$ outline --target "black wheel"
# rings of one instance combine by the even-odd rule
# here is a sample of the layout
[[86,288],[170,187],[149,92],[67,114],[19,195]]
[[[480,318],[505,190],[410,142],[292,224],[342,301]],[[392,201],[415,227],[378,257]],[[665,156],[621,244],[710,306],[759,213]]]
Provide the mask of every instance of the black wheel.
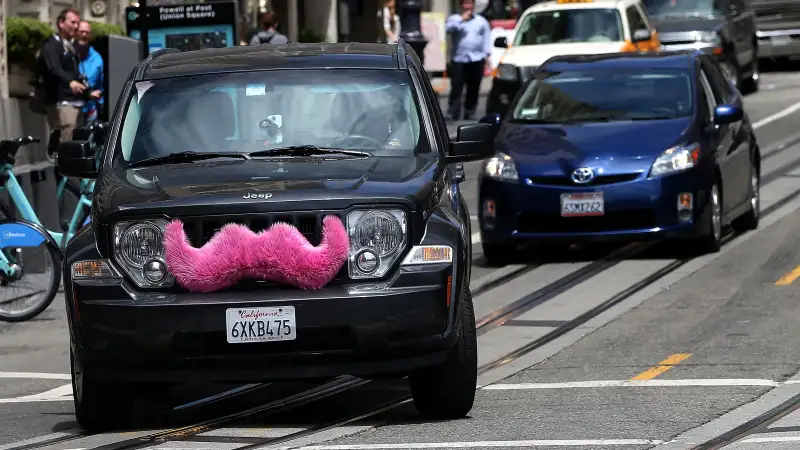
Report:
[[418,412],[423,418],[433,420],[447,420],[465,417],[473,407],[477,380],[477,337],[474,313],[470,289],[465,285],[461,295],[461,325],[458,342],[445,362],[439,366],[420,370],[409,375],[409,383],[415,406]]
[[758,168],[755,164],[752,164],[750,181],[751,187],[750,208],[748,212],[737,218],[732,221],[732,228],[738,232],[744,232],[758,228],[760,217],[760,176]]
[[[58,203],[59,213],[59,222],[63,231],[67,231],[75,210],[76,204],[77,206],[81,196],[80,190],[69,181],[65,184],[65,188]],[[79,229],[83,222],[90,213],[90,208],[85,205],[81,205],[81,211],[79,221]]]
[[489,265],[503,265],[513,258],[516,248],[516,246],[512,244],[502,243],[481,243],[484,257]]
[[16,269],[14,277],[9,277],[3,274],[0,278],[0,320],[8,322],[20,322],[29,320],[39,315],[49,307],[58,291],[61,279],[61,263],[60,256],[55,246],[46,240],[41,246],[21,249],[5,248],[1,250],[6,258]]
[[134,403],[134,396],[132,388],[125,383],[117,383],[98,380],[92,376],[92,371],[86,369],[70,350],[70,356],[74,407],[76,419],[80,426],[89,431],[95,433],[124,428],[128,426],[131,422]]
[[703,222],[708,225],[702,236],[698,238],[697,242],[689,245],[695,246],[696,252],[701,254],[718,252],[721,248],[722,226],[722,197],[719,180],[716,179],[709,193],[709,200],[706,211],[704,215],[705,219]]
[[759,88],[760,76],[759,69],[759,65],[758,58],[754,57],[753,61],[751,63],[751,75],[747,78],[741,81],[740,85],[741,89],[740,88],[741,93],[745,95],[757,92]]

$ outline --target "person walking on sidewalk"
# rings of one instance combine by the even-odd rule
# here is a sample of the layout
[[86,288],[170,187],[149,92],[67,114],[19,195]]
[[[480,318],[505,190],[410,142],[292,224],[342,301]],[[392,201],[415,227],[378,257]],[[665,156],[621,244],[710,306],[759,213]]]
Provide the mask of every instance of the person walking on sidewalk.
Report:
[[452,51],[450,67],[448,72],[451,83],[448,112],[450,120],[459,120],[461,116],[462,92],[466,85],[466,97],[463,104],[465,112],[463,120],[471,120],[475,113],[477,106],[480,86],[486,64],[491,54],[491,26],[485,18],[474,11],[474,2],[470,0],[461,0],[461,13],[451,15],[446,22],[446,31],[452,35]]
[[274,12],[266,12],[261,16],[260,23],[262,30],[251,38],[250,45],[273,44],[286,44],[289,42],[287,37],[277,31],[277,18]]

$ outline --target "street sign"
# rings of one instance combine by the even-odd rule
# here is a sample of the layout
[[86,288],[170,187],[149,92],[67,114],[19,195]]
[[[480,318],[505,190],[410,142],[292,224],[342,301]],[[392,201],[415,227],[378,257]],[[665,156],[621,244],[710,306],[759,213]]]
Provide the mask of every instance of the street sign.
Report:
[[[232,47],[237,45],[237,2],[223,2],[219,3],[191,3],[147,6],[146,8],[126,7],[126,27],[129,37],[147,42],[147,54],[162,48],[175,48],[185,51],[212,48]],[[146,40],[142,39],[141,32],[143,20],[140,16],[143,9],[147,11]]]

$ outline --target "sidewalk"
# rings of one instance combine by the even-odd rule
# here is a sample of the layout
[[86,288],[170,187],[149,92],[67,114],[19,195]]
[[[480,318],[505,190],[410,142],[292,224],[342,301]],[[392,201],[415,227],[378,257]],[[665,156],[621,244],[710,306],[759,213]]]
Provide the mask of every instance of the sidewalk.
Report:
[[[432,78],[431,83],[435,91],[442,97],[447,97],[450,92],[450,78]],[[492,77],[483,77],[480,88],[479,92],[482,97],[488,95],[491,89],[492,81]]]

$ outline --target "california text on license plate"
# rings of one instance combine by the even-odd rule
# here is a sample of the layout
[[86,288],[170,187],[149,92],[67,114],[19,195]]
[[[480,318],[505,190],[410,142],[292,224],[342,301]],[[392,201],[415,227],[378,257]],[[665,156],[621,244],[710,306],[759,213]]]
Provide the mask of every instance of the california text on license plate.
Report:
[[604,197],[602,192],[596,192],[592,193],[561,194],[561,216],[566,217],[595,216],[600,216],[604,215]]
[[297,336],[295,310],[294,306],[284,306],[280,307],[240,308],[226,309],[226,327],[228,343],[240,343],[263,342],[295,340]]

